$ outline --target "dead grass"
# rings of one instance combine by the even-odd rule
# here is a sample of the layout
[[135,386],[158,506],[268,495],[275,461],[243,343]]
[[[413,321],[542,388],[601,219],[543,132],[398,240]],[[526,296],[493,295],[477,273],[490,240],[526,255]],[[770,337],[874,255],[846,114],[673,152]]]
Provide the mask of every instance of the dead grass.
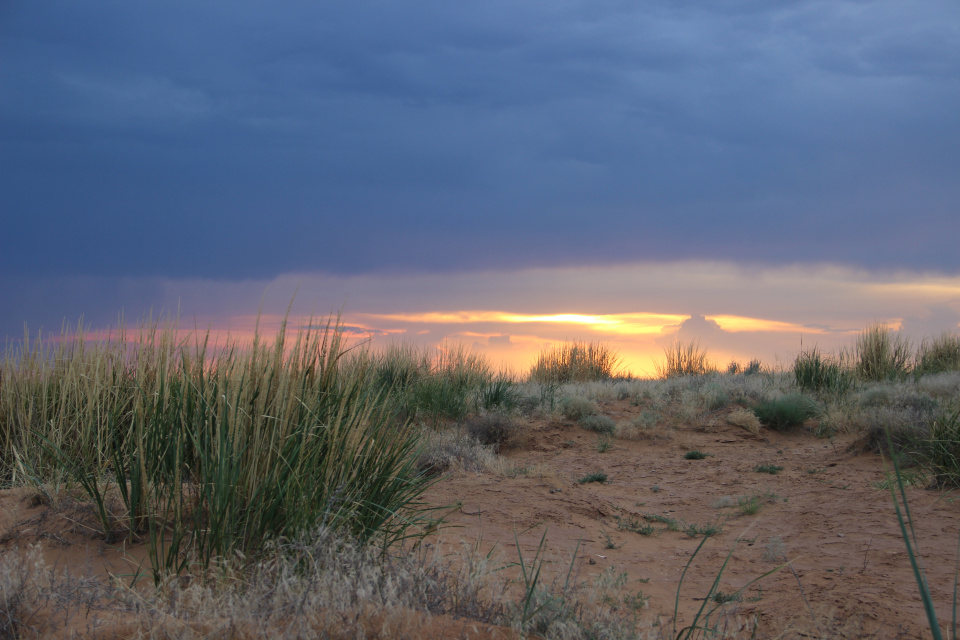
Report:
[[742,428],[754,435],[759,434],[761,427],[761,423],[754,413],[745,409],[737,409],[726,415],[726,419],[728,423]]

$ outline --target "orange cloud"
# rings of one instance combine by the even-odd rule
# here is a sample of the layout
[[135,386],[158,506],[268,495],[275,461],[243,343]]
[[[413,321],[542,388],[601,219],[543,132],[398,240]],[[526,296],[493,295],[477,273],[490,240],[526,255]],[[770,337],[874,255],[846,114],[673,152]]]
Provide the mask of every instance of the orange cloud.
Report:
[[723,331],[732,333],[737,332],[784,332],[812,334],[828,333],[820,328],[805,326],[800,324],[756,318],[726,315],[715,315],[706,317],[707,320],[711,320],[717,323]]
[[498,311],[474,311],[377,314],[357,314],[363,317],[373,320],[398,322],[416,324],[468,324],[491,323],[526,324],[565,324],[591,328],[599,332],[626,335],[660,334],[665,326],[678,323],[688,316],[683,315],[651,313],[595,314],[560,313],[550,314],[523,314]]

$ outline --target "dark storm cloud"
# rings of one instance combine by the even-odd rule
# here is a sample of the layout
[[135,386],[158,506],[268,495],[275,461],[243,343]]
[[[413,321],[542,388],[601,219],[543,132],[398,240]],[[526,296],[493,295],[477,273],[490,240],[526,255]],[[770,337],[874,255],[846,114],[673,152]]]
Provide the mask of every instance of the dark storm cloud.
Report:
[[0,7],[0,200],[5,226],[0,268],[8,275],[267,277],[290,271],[357,272],[397,268],[434,270],[699,258],[776,262],[833,261],[875,267],[960,268],[955,248],[960,166],[960,8],[948,2],[588,2],[229,2],[115,2],[53,3],[13,0]]

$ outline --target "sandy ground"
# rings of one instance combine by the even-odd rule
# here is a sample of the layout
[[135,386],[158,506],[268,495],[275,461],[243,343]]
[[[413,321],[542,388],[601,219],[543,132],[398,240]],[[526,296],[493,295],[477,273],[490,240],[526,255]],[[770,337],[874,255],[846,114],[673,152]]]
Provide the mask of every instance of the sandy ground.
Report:
[[[653,522],[656,533],[646,536],[617,527],[628,522],[647,524],[643,516],[662,515],[685,524],[720,525],[723,532],[710,538],[689,569],[679,595],[680,623],[690,622],[732,548],[718,590],[730,595],[788,559],[790,565],[745,588],[739,600],[726,605],[730,621],[759,618],[758,638],[929,638],[923,609],[888,491],[876,486],[885,476],[882,458],[859,447],[851,436],[819,440],[806,428],[787,434],[765,431],[757,436],[727,423],[719,415],[712,426],[679,428],[669,440],[613,441],[610,450],[598,452],[598,436],[568,421],[526,417],[527,441],[522,447],[506,453],[508,474],[450,471],[427,492],[427,501],[436,505],[453,505],[447,526],[426,543],[452,549],[465,541],[486,551],[495,545],[505,560],[517,560],[516,539],[526,560],[532,558],[545,533],[551,570],[566,572],[577,549],[573,563],[576,580],[588,581],[610,568],[629,577],[625,588],[649,598],[641,617],[667,624],[672,614],[680,577],[701,539]],[[31,501],[27,490],[0,491],[0,553],[38,541],[48,562],[99,574],[130,575],[145,551],[105,542],[88,529],[89,515],[62,505],[57,511]],[[942,623],[949,622],[960,514],[958,495],[911,487],[908,492],[920,549]],[[601,405],[602,412],[616,420],[627,420],[640,411],[624,400]],[[461,637],[465,628],[462,621],[437,620],[438,637]],[[763,503],[757,514],[743,515],[736,505],[739,498],[759,495]],[[607,474],[607,483],[578,484],[578,479],[598,470]],[[703,460],[686,460],[683,453],[695,449],[710,454]],[[776,475],[755,471],[760,464],[783,467]],[[82,615],[73,622],[78,630],[90,625]]]
[[[912,638],[931,637],[888,489],[876,487],[886,477],[881,456],[863,450],[852,437],[817,439],[807,428],[786,434],[765,430],[756,436],[717,417],[714,427],[678,429],[668,442],[614,440],[612,448],[600,454],[597,449],[598,436],[569,422],[527,419],[529,442],[522,448],[506,454],[516,469],[528,468],[530,474],[507,477],[470,473],[452,474],[428,494],[433,503],[460,505],[447,520],[458,527],[439,534],[445,542],[482,537],[483,545],[499,544],[507,556],[516,559],[515,533],[520,532],[521,551],[529,560],[545,532],[556,566],[565,570],[578,543],[581,550],[575,565],[580,579],[587,580],[610,567],[629,575],[628,587],[649,596],[649,616],[672,617],[680,576],[702,537],[693,538],[655,523],[659,533],[648,536],[618,529],[618,520],[645,523],[644,514],[661,514],[689,524],[721,524],[724,532],[709,539],[686,574],[679,599],[680,623],[691,621],[731,549],[719,590],[730,594],[789,559],[790,565],[745,589],[740,602],[728,605],[734,618],[760,617],[758,637],[849,637]],[[908,496],[922,556],[942,624],[949,623],[960,518],[960,496],[911,487]],[[602,412],[620,421],[640,411],[624,401],[602,405]],[[735,505],[739,496],[763,495],[764,503],[755,515],[743,515]],[[576,481],[595,471],[605,471],[609,482],[580,484]],[[685,460],[684,453],[696,449],[711,455],[701,460]],[[758,464],[783,467],[776,475],[755,471]]]

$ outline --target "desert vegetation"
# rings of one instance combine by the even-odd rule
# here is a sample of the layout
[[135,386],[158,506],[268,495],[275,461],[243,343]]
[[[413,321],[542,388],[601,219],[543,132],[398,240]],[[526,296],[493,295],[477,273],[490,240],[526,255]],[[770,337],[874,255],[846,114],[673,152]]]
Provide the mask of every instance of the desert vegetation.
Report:
[[[714,573],[700,607],[680,625],[679,596],[705,543],[729,530],[732,519],[757,517],[787,500],[765,488],[711,500],[718,515],[696,521],[612,500],[625,480],[617,464],[604,462],[622,447],[677,445],[676,461],[701,474],[726,463],[722,451],[684,438],[726,429],[745,438],[800,438],[871,451],[894,461],[887,483],[899,520],[926,611],[934,607],[908,514],[906,485],[950,492],[960,481],[960,338],[947,333],[912,346],[883,324],[866,328],[846,352],[825,355],[815,347],[801,351],[787,371],[733,362],[721,372],[698,343],[677,343],[666,349],[655,380],[623,376],[616,351],[604,344],[573,342],[543,352],[523,379],[497,372],[480,356],[451,344],[432,350],[398,344],[380,351],[347,345],[336,318],[239,345],[156,322],[103,340],[88,340],[80,328],[49,340],[27,338],[6,350],[0,375],[0,483],[27,508],[60,515],[70,522],[75,537],[144,550],[125,580],[53,571],[30,541],[24,519],[9,518],[0,546],[0,637],[36,637],[79,632],[71,619],[98,620],[107,634],[158,637],[546,637],[569,638],[749,637],[760,629],[759,617],[738,613],[762,578],[793,566],[772,537],[766,547],[771,565],[733,591],[720,590],[739,537]],[[612,567],[586,580],[575,571],[587,557],[580,542],[551,559],[546,531],[527,553],[517,536],[514,552],[470,542],[442,553],[436,540],[460,502],[429,499],[439,486],[472,476],[547,482],[556,494],[577,489],[613,504],[602,548],[620,550],[630,533],[650,540],[677,533],[702,540],[683,567],[673,611],[650,612],[650,598]],[[591,464],[565,474],[548,461],[523,461],[536,430],[553,434],[557,456],[586,437]],[[779,458],[752,462],[741,475],[778,482],[788,472]],[[476,633],[426,623],[467,619]],[[928,630],[943,637],[934,615]],[[654,483],[645,491],[656,498],[662,489]],[[803,474],[818,481],[819,467]]]

